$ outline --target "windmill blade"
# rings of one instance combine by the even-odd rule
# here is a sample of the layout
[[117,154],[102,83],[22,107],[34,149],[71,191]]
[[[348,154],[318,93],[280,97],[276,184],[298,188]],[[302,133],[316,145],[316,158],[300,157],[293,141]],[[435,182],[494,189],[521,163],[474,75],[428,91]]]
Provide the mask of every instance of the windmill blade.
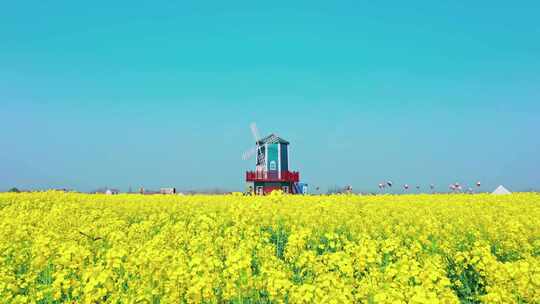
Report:
[[248,150],[243,153],[242,158],[244,160],[246,160],[250,158],[255,154],[256,154],[256,153],[258,149],[257,147],[254,147]]
[[250,124],[250,128],[253,135],[256,143],[260,140],[260,135],[258,129],[255,122],[254,124],[254,122]]
[[[260,146],[258,144],[259,139],[260,141],[260,137],[258,129],[255,122],[254,124],[254,122],[250,124],[250,128],[253,136],[255,140],[256,146],[246,151],[242,154],[242,160],[246,160],[250,158],[255,154],[259,154],[258,151],[260,150]],[[257,159],[261,156],[257,155]]]

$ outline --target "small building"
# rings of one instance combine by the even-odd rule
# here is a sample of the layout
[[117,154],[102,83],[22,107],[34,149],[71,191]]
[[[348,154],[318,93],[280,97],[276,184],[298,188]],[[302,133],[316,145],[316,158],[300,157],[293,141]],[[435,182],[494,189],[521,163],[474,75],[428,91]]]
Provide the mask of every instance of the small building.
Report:
[[170,194],[168,195],[176,194],[176,188],[161,188],[160,190],[160,194]]
[[504,195],[511,194],[511,192],[504,187],[505,186],[500,185],[491,193],[494,195]]
[[119,190],[117,189],[106,189],[105,194],[108,195],[115,195],[119,194]]
[[304,183],[297,183],[296,186],[296,193],[306,195],[308,194],[308,184]]
[[300,178],[299,172],[289,171],[289,153],[288,148],[289,142],[272,134],[257,142],[256,170],[246,172],[246,181],[248,185],[249,192],[259,195],[263,195],[268,194],[275,190],[281,190],[285,193],[294,194],[301,194],[303,189],[298,186]]

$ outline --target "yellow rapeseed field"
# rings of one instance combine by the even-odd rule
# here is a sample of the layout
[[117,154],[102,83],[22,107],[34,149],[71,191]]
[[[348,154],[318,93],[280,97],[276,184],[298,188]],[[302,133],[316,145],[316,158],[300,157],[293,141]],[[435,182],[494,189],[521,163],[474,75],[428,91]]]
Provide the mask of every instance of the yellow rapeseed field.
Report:
[[540,195],[531,193],[502,196],[457,194],[453,195],[305,196],[272,195],[267,197],[221,196],[150,196],[122,194],[116,196],[42,192],[20,194],[0,193],[0,303],[357,303],[540,303]]

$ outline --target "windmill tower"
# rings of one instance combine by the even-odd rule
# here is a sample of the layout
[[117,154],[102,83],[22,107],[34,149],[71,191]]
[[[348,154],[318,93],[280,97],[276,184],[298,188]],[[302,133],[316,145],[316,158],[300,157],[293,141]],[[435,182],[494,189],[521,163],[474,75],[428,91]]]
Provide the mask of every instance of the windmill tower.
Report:
[[290,143],[275,134],[271,134],[261,139],[256,125],[252,122],[251,130],[255,140],[255,147],[243,154],[243,158],[248,160],[251,156],[256,155],[255,171],[250,171],[246,172],[246,181],[251,192],[260,195],[268,194],[274,190],[281,190],[285,193],[294,194],[301,194],[305,192],[307,185],[299,185],[299,172],[289,171],[289,152],[288,147]]

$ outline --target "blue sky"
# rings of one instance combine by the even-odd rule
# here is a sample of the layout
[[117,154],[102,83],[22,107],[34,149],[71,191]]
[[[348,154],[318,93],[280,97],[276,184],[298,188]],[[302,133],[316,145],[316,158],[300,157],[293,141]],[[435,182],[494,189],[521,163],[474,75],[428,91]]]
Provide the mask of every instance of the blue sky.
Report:
[[253,162],[241,160],[241,153],[253,144],[248,123],[256,121],[263,134],[274,132],[291,142],[291,169],[300,170],[303,181],[322,188],[350,184],[357,190],[375,190],[379,182],[390,179],[397,184],[423,185],[435,183],[440,191],[456,180],[467,185],[481,179],[486,191],[502,183],[512,190],[540,189],[540,26],[540,2],[456,1],[376,2],[343,1],[257,2],[156,1],[141,3],[130,1],[93,1],[90,6],[72,1],[11,2],[2,6],[0,18],[0,189],[65,187],[88,191],[104,186],[121,188],[175,186],[180,189],[221,188],[235,190],[244,188],[244,171],[253,168]]

